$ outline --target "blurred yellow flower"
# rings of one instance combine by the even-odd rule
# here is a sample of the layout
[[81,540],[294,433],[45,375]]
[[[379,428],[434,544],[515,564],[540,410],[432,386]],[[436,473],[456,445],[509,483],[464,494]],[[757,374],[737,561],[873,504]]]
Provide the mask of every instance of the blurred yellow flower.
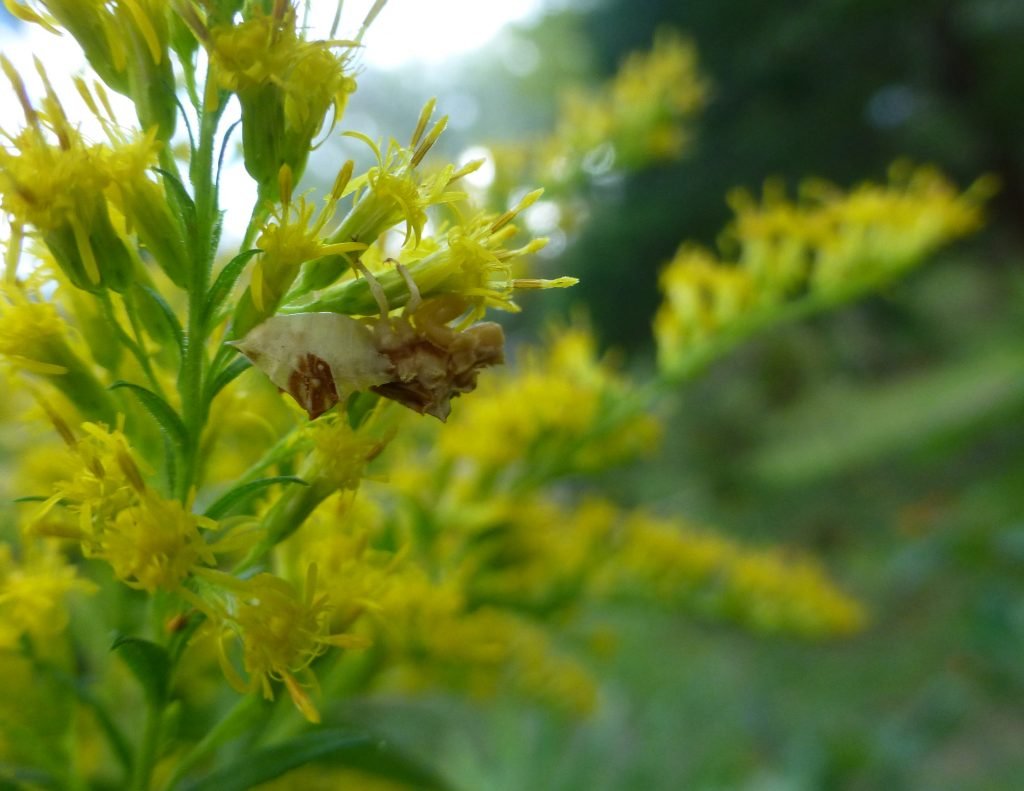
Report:
[[962,193],[933,168],[895,164],[886,185],[862,184],[847,194],[823,182],[806,182],[797,201],[789,201],[778,184],[768,184],[761,203],[742,190],[729,198],[737,217],[724,233],[721,246],[735,257],[726,261],[699,247],[685,243],[659,276],[664,299],[653,322],[660,367],[671,378],[685,375],[718,352],[772,322],[849,300],[898,277],[940,247],[976,230],[982,222],[982,205],[994,189],[992,181],[984,178]]
[[20,638],[25,635],[41,641],[58,635],[67,625],[68,615],[64,605],[64,597],[75,591],[87,593],[94,591],[95,585],[77,576],[75,568],[67,563],[55,548],[47,547],[29,552],[20,564],[15,561],[11,546],[0,543],[0,650],[17,649]]

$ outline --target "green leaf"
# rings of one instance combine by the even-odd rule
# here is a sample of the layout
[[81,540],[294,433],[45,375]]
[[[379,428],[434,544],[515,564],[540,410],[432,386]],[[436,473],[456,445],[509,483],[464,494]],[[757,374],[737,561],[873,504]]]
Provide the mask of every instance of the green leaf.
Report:
[[438,791],[446,787],[431,773],[385,742],[366,735],[355,735],[348,731],[326,729],[308,733],[293,740],[256,751],[184,787],[188,791],[242,791],[281,776],[287,772],[313,762],[322,761],[334,766],[350,767],[426,791]]
[[195,223],[196,211],[195,204],[190,194],[176,175],[162,168],[153,168],[164,177],[164,183],[168,190],[170,201],[177,209],[179,215],[187,226],[191,227]]
[[354,429],[358,429],[361,424],[367,419],[376,405],[380,401],[380,396],[370,391],[356,392],[350,396],[347,403],[347,414],[350,426]]
[[213,519],[220,519],[230,513],[234,507],[261,490],[280,483],[293,483],[308,486],[308,482],[296,476],[285,475],[262,478],[242,484],[229,490],[207,508],[204,515]]
[[925,445],[962,434],[1001,415],[1015,414],[1024,402],[1024,359],[1019,352],[1019,342],[1015,340],[975,348],[944,366],[907,374],[876,385],[831,385],[802,400],[798,406],[764,421],[759,431],[765,443],[750,456],[747,469],[760,480],[772,486],[804,486],[827,477],[846,474]]
[[152,642],[139,638],[121,635],[117,637],[111,647],[111,651],[117,651],[141,685],[147,698],[151,705],[160,706],[167,700],[171,668],[170,657],[164,648]]
[[163,436],[163,440],[165,456],[165,470],[168,486],[170,491],[175,491],[177,486],[178,466],[178,461],[175,451],[175,444],[166,433]]
[[[197,232],[197,219],[196,206],[191,196],[177,176],[173,173],[161,168],[154,169],[162,175],[168,202],[175,211],[179,222],[180,231],[191,248]],[[175,281],[175,285],[184,288],[185,282],[178,282],[173,272],[168,272],[169,276]]]
[[212,326],[216,316],[229,296],[235,284],[251,258],[262,251],[256,248],[241,252],[237,255],[220,271],[210,291],[204,308],[203,319],[204,325],[208,328]]
[[111,390],[125,388],[133,392],[140,402],[153,417],[169,438],[180,448],[185,448],[188,444],[188,437],[186,427],[178,414],[163,398],[144,387],[140,385],[124,381],[116,381],[107,388]]
[[384,740],[378,739],[372,744],[360,749],[354,749],[326,757],[323,763],[332,766],[340,766],[358,770],[366,774],[391,781],[417,791],[445,791],[451,787],[432,770],[424,766],[418,761],[396,747],[390,745]]
[[49,496],[41,495],[28,495],[12,499],[12,503],[44,502],[50,499]]
[[208,400],[212,400],[219,392],[239,375],[252,366],[251,362],[246,358],[240,355],[233,361],[219,372],[210,383],[207,396]]
[[178,317],[172,308],[161,294],[151,287],[144,286],[136,289],[137,293],[141,295],[145,303],[155,309],[154,313],[160,318],[163,324],[175,341],[179,354],[183,354],[184,346],[184,333]]

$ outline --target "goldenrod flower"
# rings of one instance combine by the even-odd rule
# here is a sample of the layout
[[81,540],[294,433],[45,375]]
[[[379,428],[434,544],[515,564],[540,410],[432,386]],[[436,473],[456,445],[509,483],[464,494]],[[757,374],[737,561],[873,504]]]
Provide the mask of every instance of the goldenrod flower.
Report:
[[309,423],[307,430],[313,442],[313,451],[307,464],[307,475],[315,481],[326,483],[332,491],[355,490],[364,476],[366,465],[380,454],[388,440],[364,431],[358,432],[352,429],[344,416],[331,415]]
[[593,471],[613,466],[648,452],[656,446],[660,432],[658,421],[646,412],[644,402],[631,399],[629,385],[611,366],[598,360],[595,340],[585,329],[575,327],[552,335],[549,346],[524,353],[514,374],[492,377],[464,407],[438,439],[438,448],[446,458],[472,460],[484,470],[495,471],[523,466],[524,470],[552,474]]
[[68,344],[69,327],[52,303],[29,298],[19,290],[8,288],[3,291],[7,299],[0,302],[0,354],[20,369],[47,376],[61,376],[73,368],[81,368],[83,364]]
[[24,112],[28,126],[16,134],[4,133],[13,146],[0,148],[0,204],[18,226],[32,226],[50,250],[61,269],[75,286],[92,292],[108,287],[121,291],[133,283],[134,260],[114,222],[105,191],[111,184],[146,178],[143,171],[155,160],[156,143],[150,134],[123,146],[131,152],[100,144],[89,144],[69,121],[38,60],[36,65],[47,89],[40,110],[32,106],[21,78],[5,58],[0,57],[0,65],[8,76]]
[[66,595],[74,591],[90,592],[95,589],[90,583],[77,577],[74,567],[67,564],[55,550],[33,552],[20,564],[15,562],[10,545],[0,543],[0,650],[16,648],[22,635],[27,635],[40,640],[56,636],[66,627],[68,618],[63,602]]
[[216,527],[213,521],[196,515],[176,500],[165,500],[147,489],[140,493],[135,503],[118,511],[115,516],[107,521],[94,541],[93,555],[108,562],[117,577],[131,587],[153,592],[159,589],[174,591],[199,565],[213,565],[213,553],[200,532],[200,527],[208,529]]
[[[422,298],[451,295],[463,298],[472,307],[465,323],[480,318],[489,306],[512,312],[520,310],[513,300],[514,289],[568,288],[579,281],[569,276],[550,280],[513,277],[513,266],[546,246],[547,239],[536,238],[517,248],[506,245],[518,233],[511,221],[540,196],[541,190],[527,195],[513,208],[503,214],[480,213],[464,222],[441,229],[439,237],[403,250],[396,259],[405,266],[405,275],[395,267],[375,273],[390,308],[403,307],[412,297],[406,278],[410,276]],[[302,304],[302,311],[322,310],[355,315],[370,315],[379,311],[377,299],[366,279],[352,278],[322,291],[315,300]]]
[[[54,484],[55,492],[36,516],[35,532],[79,540],[85,555],[108,561],[117,577],[130,586],[152,592],[158,589],[177,591],[184,580],[199,567],[214,564],[213,552],[199,530],[216,527],[212,520],[193,514],[188,504],[162,498],[145,483],[142,470],[122,432],[91,423],[81,425],[86,436],[76,440],[58,417],[58,426],[66,435],[73,461],[71,477]],[[42,520],[56,506],[78,515],[78,530],[70,530],[65,526]]]
[[[240,580],[218,572],[205,572],[205,578],[221,587],[230,597],[227,611],[221,618],[220,660],[226,678],[240,693],[260,689],[265,698],[273,699],[273,681],[283,682],[296,706],[309,721],[319,722],[319,714],[296,675],[308,670],[310,664],[331,646],[362,647],[367,641],[354,635],[329,633],[328,596],[318,592],[316,566],[312,565],[308,570],[304,592],[300,594],[289,582],[263,572],[247,580]],[[240,676],[227,653],[229,642],[233,637],[241,640],[243,666],[249,677],[248,682]]]
[[174,130],[176,117],[175,82],[168,51],[168,5],[166,0],[4,0],[7,7],[16,17],[39,24],[58,35],[62,27],[81,45],[91,66],[110,88],[131,98],[143,129],[162,140],[169,140]]
[[775,549],[746,548],[725,537],[668,520],[659,520],[642,513],[627,514],[607,547],[608,561],[594,579],[599,589],[625,597],[651,595],[669,604],[687,604],[699,615],[728,619],[761,631],[794,633],[808,637],[823,637],[858,632],[867,621],[863,606],[833,585],[820,566],[806,558],[789,556]]
[[83,542],[83,550],[89,553],[96,550],[98,540],[106,525],[113,521],[119,512],[133,504],[137,496],[145,487],[122,430],[110,430],[99,424],[85,423],[80,427],[86,434],[78,440],[62,421],[58,427],[63,429],[73,463],[73,477],[56,482],[54,495],[43,505],[37,520],[58,504],[79,515],[79,531],[74,537]]
[[660,365],[670,376],[682,375],[710,356],[791,310],[821,308],[854,297],[896,278],[944,245],[979,228],[982,205],[993,189],[991,180],[981,180],[962,194],[932,167],[913,168],[897,162],[886,185],[863,184],[847,194],[819,181],[806,184],[798,201],[789,201],[779,187],[769,184],[760,203],[741,190],[729,198],[737,217],[723,235],[723,248],[734,253],[735,260],[719,260],[713,253],[685,243],[659,278],[665,299],[654,320]]
[[[335,192],[340,196],[353,195],[353,206],[336,228],[331,231],[326,240],[331,245],[357,242],[370,246],[390,229],[404,223],[406,245],[422,243],[428,207],[457,203],[467,196],[452,187],[457,181],[480,166],[482,161],[472,162],[461,168],[450,165],[426,176],[419,166],[446,126],[448,117],[443,117],[426,131],[435,104],[432,100],[424,107],[409,146],[403,146],[393,139],[383,151],[380,145],[362,134],[348,133],[369,146],[378,164],[352,179],[350,170],[340,190],[336,181]],[[312,290],[326,288],[351,267],[351,259],[327,253],[316,260],[308,262],[290,297],[296,299]]]
[[423,573],[408,565],[402,572],[394,575],[390,585],[380,595],[378,606],[369,612],[376,627],[374,644],[392,666],[384,678],[414,690],[441,686],[466,691],[478,697],[491,697],[509,688],[579,716],[591,710],[597,698],[592,677],[576,662],[559,654],[541,628],[507,611],[486,607],[473,608],[453,583],[432,583]]
[[[25,284],[10,282],[0,287],[0,355],[13,369],[31,374],[53,385],[86,417],[110,420],[113,416],[113,402],[109,394],[93,373],[92,366],[80,353],[89,351],[72,330],[52,298],[44,298],[35,284],[49,276],[44,268],[40,266]],[[8,261],[9,266],[16,266],[17,258]]]
[[684,246],[677,253],[671,264],[663,269],[659,277],[659,284],[665,298],[664,305],[655,318],[654,326],[661,354],[668,355],[711,338],[724,327],[743,318],[758,301],[767,299],[767,294],[759,294],[754,281],[747,272],[737,267],[722,265],[710,251],[694,246]]
[[294,175],[288,165],[283,165],[277,175],[281,204],[272,210],[256,241],[256,247],[261,253],[252,271],[250,284],[235,311],[233,322],[233,333],[240,338],[261,321],[274,313],[298,274],[303,263],[328,256],[340,256],[366,248],[363,242],[329,242],[324,238],[325,228],[333,218],[352,174],[353,163],[349,160],[338,172],[331,192],[327,195],[319,212],[303,196],[293,199],[292,191]]
[[295,8],[291,2],[276,2],[271,13],[264,13],[259,6],[253,6],[252,15],[237,25],[223,24],[214,26],[208,31],[198,31],[209,51],[211,67],[219,86],[237,94],[241,105],[244,160],[247,170],[260,186],[262,196],[273,201],[278,198],[278,171],[286,164],[298,179],[304,170],[314,137],[321,129],[328,111],[333,110],[335,123],[340,119],[349,96],[356,88],[348,67],[348,55],[335,53],[337,49],[351,47],[351,41],[305,41],[297,25]]
[[704,106],[710,88],[697,69],[696,47],[672,31],[659,31],[650,50],[631,53],[609,81],[595,89],[579,88],[566,92],[560,100],[556,129],[549,135],[524,143],[499,144],[491,147],[495,161],[495,178],[489,193],[503,198],[523,184],[542,183],[553,193],[564,199],[559,224],[566,228],[582,213],[573,206],[573,189],[588,179],[599,178],[613,172],[638,169],[680,157],[686,150],[692,135],[689,125]]
[[635,169],[656,162],[678,158],[689,141],[689,134],[684,124],[703,107],[708,91],[707,85],[698,74],[696,48],[673,31],[663,30],[655,38],[650,51],[630,53],[611,80],[597,92],[576,91],[568,93],[563,101],[557,131],[547,145],[552,166],[550,174],[559,182],[558,155],[569,160],[560,166],[564,170],[574,167],[599,173],[611,167]]

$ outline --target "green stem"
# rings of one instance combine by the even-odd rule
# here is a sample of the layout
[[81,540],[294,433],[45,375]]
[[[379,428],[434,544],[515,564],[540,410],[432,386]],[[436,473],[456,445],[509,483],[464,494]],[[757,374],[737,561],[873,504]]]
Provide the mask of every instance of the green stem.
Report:
[[269,202],[260,194],[254,203],[249,222],[246,229],[240,249],[244,251],[250,249],[253,245],[254,240],[257,233],[269,214]]
[[198,461],[200,439],[208,413],[208,405],[204,396],[203,387],[207,363],[204,312],[214,251],[214,230],[218,208],[217,193],[213,169],[215,136],[221,112],[221,106],[214,110],[207,110],[202,113],[196,155],[190,166],[190,175],[195,195],[196,217],[196,231],[192,240],[191,265],[188,281],[188,319],[185,348],[179,378],[183,417],[189,441],[178,482],[178,496],[184,501],[197,483]]
[[312,480],[309,486],[293,486],[288,488],[274,504],[263,519],[261,526],[264,537],[234,571],[236,574],[253,568],[261,563],[265,556],[278,544],[297,530],[324,499],[334,492],[334,487]]
[[132,773],[131,791],[148,791],[155,762],[159,743],[162,708],[150,702],[146,707],[143,731]]
[[254,463],[240,476],[234,481],[232,485],[240,485],[259,479],[268,468],[285,460],[295,455],[296,449],[295,444],[298,431],[297,427],[289,430],[268,449],[259,460]]
[[217,748],[226,742],[238,736],[243,731],[251,729],[261,708],[267,709],[256,694],[249,694],[239,699],[229,712],[190,750],[178,762],[171,777],[164,786],[164,791],[172,791],[190,771]]

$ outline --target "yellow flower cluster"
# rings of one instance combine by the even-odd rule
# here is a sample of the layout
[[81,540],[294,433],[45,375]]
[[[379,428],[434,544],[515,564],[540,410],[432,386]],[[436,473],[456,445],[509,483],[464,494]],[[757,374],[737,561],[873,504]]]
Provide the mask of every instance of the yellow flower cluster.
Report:
[[485,607],[471,608],[463,595],[451,587],[432,583],[419,574],[399,576],[382,598],[377,616],[380,626],[380,648],[390,666],[384,669],[382,684],[395,683],[406,689],[430,689],[437,686],[466,691],[477,697],[493,697],[500,691],[519,693],[577,714],[588,712],[595,702],[594,681],[576,662],[558,654],[541,628],[503,609]]
[[591,472],[637,458],[655,448],[660,434],[659,424],[627,381],[608,364],[598,359],[595,340],[586,329],[574,328],[552,333],[545,351],[522,354],[515,376],[492,376],[452,419],[446,431],[438,437],[440,453],[449,460],[470,459],[485,474],[523,469],[552,474]]
[[345,420],[334,415],[326,419],[311,423],[309,430],[315,451],[310,456],[307,477],[326,481],[332,491],[356,490],[364,475],[367,464],[379,455],[387,443],[388,437],[379,437],[366,429],[356,432]]
[[819,566],[806,558],[790,557],[777,549],[747,549],[726,538],[673,521],[656,519],[640,512],[625,518],[613,534],[608,553],[615,561],[606,563],[598,576],[598,588],[606,595],[651,595],[669,605],[683,604],[697,614],[730,620],[759,631],[792,633],[810,637],[850,634],[863,628],[866,618],[862,605],[834,587]]
[[168,50],[170,31],[174,19],[165,0],[5,0],[6,7],[18,18],[41,25],[59,36],[62,30],[69,32],[83,49],[90,65],[108,86],[132,99],[142,128],[162,140],[168,140],[174,132],[176,110],[174,77]]
[[[329,634],[327,595],[317,590],[317,566],[313,564],[308,567],[304,591],[300,592],[288,581],[268,573],[260,573],[244,581],[225,573],[209,570],[200,572],[204,580],[216,585],[215,606],[205,602],[204,610],[212,619],[217,629],[220,664],[226,678],[240,692],[260,690],[266,699],[273,699],[272,681],[283,682],[293,702],[308,721],[319,722],[319,713],[296,675],[310,676],[308,683],[315,683],[308,671],[310,664],[330,647],[361,647],[367,643],[355,635]],[[241,641],[243,666],[249,677],[248,682],[238,673],[229,654],[230,642],[236,638]]]
[[694,45],[671,31],[663,30],[656,36],[651,51],[631,53],[622,63],[616,75],[598,92],[574,91],[565,97],[551,147],[592,172],[599,172],[601,168],[638,169],[655,162],[674,159],[683,152],[689,136],[684,124],[703,108],[709,88],[697,72],[697,54]]
[[[72,477],[56,482],[53,496],[49,498],[36,518],[39,533],[56,531],[58,536],[78,540],[87,556],[103,559],[111,565],[116,576],[129,586],[152,592],[158,589],[178,590],[189,575],[202,565],[214,563],[213,553],[199,530],[216,527],[212,520],[197,516],[178,501],[165,499],[148,487],[123,432],[88,422],[82,425],[85,436],[76,439],[60,421],[57,426],[68,443],[73,462]],[[57,529],[44,519],[50,510],[59,506],[78,516],[77,528]]]
[[[180,676],[183,665],[271,699],[280,683],[306,721],[319,722],[317,684],[330,702],[367,689],[440,687],[483,696],[509,691],[579,714],[594,706],[597,684],[553,634],[589,603],[621,597],[674,604],[758,629],[818,636],[851,632],[864,615],[815,565],[658,520],[587,494],[587,478],[647,454],[660,439],[651,388],[638,388],[598,354],[595,339],[579,328],[552,333],[540,350],[522,352],[515,375],[487,376],[447,424],[418,422],[396,403],[445,420],[453,397],[474,391],[480,371],[504,361],[504,331],[495,323],[475,324],[489,309],[516,310],[514,290],[569,286],[576,280],[522,278],[519,268],[546,240],[519,237],[516,222],[539,200],[540,190],[483,213],[468,207],[463,181],[481,162],[428,169],[424,161],[447,125],[427,103],[407,144],[379,144],[357,133],[376,159],[363,173],[346,161],[321,207],[294,191],[316,137],[355,88],[350,53],[359,40],[307,40],[297,1],[6,0],[21,17],[72,33],[106,86],[75,83],[106,140],[92,143],[69,118],[39,65],[43,97],[33,100],[19,73],[0,59],[26,121],[0,153],[0,208],[12,219],[0,324],[0,354],[35,382],[31,393],[67,448],[24,450],[19,473],[43,503],[25,537],[0,547],[0,650],[19,651],[50,638],[66,624],[62,599],[90,588],[51,543],[38,551],[35,536],[62,540],[89,559],[79,570],[145,593],[147,616],[119,611],[108,620],[131,631],[116,647],[123,661],[83,696],[126,772],[106,784],[152,788],[165,760],[181,757],[183,784],[227,735],[276,737],[307,726],[292,712],[246,700],[190,749],[166,751],[173,705],[201,723],[218,721],[224,696]],[[846,294],[850,283],[875,283],[976,223],[977,202],[920,170],[881,190],[868,187],[845,198],[815,186],[803,204],[738,199],[737,266],[694,251],[682,274],[668,273],[668,346],[704,340],[749,316],[816,294]],[[691,45],[666,34],[595,96],[569,98],[556,134],[526,159],[560,186],[615,168],[632,168],[678,155],[686,143],[685,122],[705,100]],[[216,268],[221,246],[217,152],[231,151],[222,115],[232,98],[240,100],[243,162],[260,187],[243,243]],[[138,739],[122,739],[101,706],[141,693],[146,700]],[[108,88],[134,99],[142,129],[127,132],[113,114]],[[175,75],[183,80],[181,107],[190,142],[174,154],[167,145],[178,119]],[[37,269],[26,278],[20,260],[24,241]],[[276,386],[296,399],[306,415],[285,404]],[[74,648],[92,659],[92,641]]]
[[436,558],[442,563],[440,579],[428,577],[418,550],[408,538],[396,538],[382,508],[361,494],[355,501],[348,499],[326,502],[294,538],[295,566],[300,568],[315,557],[329,583],[328,591],[334,628],[345,629],[355,626],[373,646],[368,658],[352,657],[355,662],[371,661],[376,685],[398,686],[409,691],[440,687],[491,697],[502,689],[514,691],[579,714],[592,708],[595,693],[593,680],[577,663],[556,651],[541,628],[504,607],[482,606],[469,589],[466,570],[453,558]]
[[[427,173],[420,165],[446,127],[447,116],[430,125],[435,105],[431,100],[424,108],[407,147],[392,140],[386,149],[358,132],[348,134],[368,144],[378,163],[355,177],[353,161],[343,164],[319,214],[301,197],[292,201],[292,170],[285,165],[277,174],[281,206],[263,223],[256,247],[262,252],[253,271],[251,282],[233,316],[233,331],[238,337],[278,310],[284,313],[327,312],[366,316],[380,313],[382,296],[389,310],[432,297],[451,294],[465,299],[472,309],[465,323],[481,317],[488,306],[513,311],[512,290],[573,286],[574,278],[543,280],[512,277],[513,265],[543,248],[546,239],[534,239],[519,247],[507,246],[518,230],[511,222],[540,196],[540,190],[530,193],[511,209],[499,214],[481,212],[463,218],[459,205],[468,198],[458,187],[458,181],[481,166],[481,159],[457,168],[451,164]],[[442,222],[438,233],[424,235],[429,212],[439,207],[448,207],[460,221],[450,224]],[[351,197],[352,206],[342,219],[331,227],[340,200]],[[400,249],[396,251],[388,234],[393,228],[405,233]],[[374,274],[375,284],[360,275],[368,271]],[[404,273],[394,268],[395,262],[405,266]]]
[[[622,598],[680,606],[699,616],[729,620],[755,630],[818,637],[856,632],[865,619],[859,605],[832,585],[817,564],[769,550],[748,549],[724,537],[621,509],[603,498],[584,497],[577,505],[549,495],[547,487],[569,475],[592,472],[644,452],[658,431],[658,423],[637,404],[627,407],[628,383],[596,359],[593,339],[581,329],[561,333],[543,353],[528,354],[519,375],[496,378],[462,408],[443,430],[401,434],[421,441],[421,453],[398,440],[381,459],[380,475],[388,484],[374,482],[355,491],[343,485],[349,475],[334,476],[339,495],[319,502],[302,527],[283,544],[293,576],[316,563],[326,597],[317,635],[361,634],[372,646],[366,653],[343,656],[319,674],[327,696],[359,687],[449,688],[487,696],[506,688],[578,713],[594,705],[595,687],[587,672],[553,647],[542,625],[568,622],[580,602]],[[360,437],[344,423],[325,422],[325,432],[347,446]],[[297,503],[310,490],[294,489]],[[365,450],[339,455],[361,459]],[[316,654],[314,639],[303,656]],[[331,455],[319,440],[320,456]],[[557,398],[565,382],[566,399]]]
[[860,605],[833,585],[816,563],[773,550],[750,549],[722,535],[696,530],[675,521],[656,519],[640,512],[625,512],[602,498],[589,498],[570,508],[542,498],[521,497],[502,506],[492,501],[453,503],[440,515],[445,532],[437,537],[434,556],[451,579],[458,579],[467,601],[478,607],[502,607],[546,617],[568,610],[578,601],[608,598],[654,601],[685,608],[699,616],[728,620],[757,631],[819,637],[848,634],[860,630],[866,618]]
[[103,419],[111,419],[113,415],[110,396],[96,377],[89,360],[91,350],[77,338],[70,323],[53,302],[42,295],[40,285],[46,278],[46,269],[40,266],[31,279],[40,282],[21,285],[5,285],[0,288],[0,355],[10,366],[12,370],[27,373],[54,386],[64,397],[87,413]]
[[665,299],[653,322],[661,369],[671,377],[684,376],[707,359],[769,323],[845,301],[891,281],[919,263],[938,248],[979,228],[982,204],[993,188],[984,179],[962,194],[934,169],[896,164],[886,185],[866,183],[846,193],[822,182],[807,182],[798,201],[789,201],[779,187],[770,184],[761,203],[741,190],[730,198],[737,217],[723,236],[722,248],[734,253],[730,260],[722,260],[709,251],[686,243],[662,272],[660,280]]
[[[668,29],[657,34],[650,50],[631,53],[609,81],[595,89],[579,88],[568,92],[561,98],[554,130],[549,135],[525,144],[500,144],[493,147],[497,173],[490,189],[493,202],[501,201],[525,184],[541,182],[556,197],[571,197],[575,189],[588,180],[623,171],[637,170],[682,156],[692,136],[688,125],[703,108],[710,88],[698,71],[695,45]],[[573,208],[569,203],[561,205],[563,225],[572,220]]]
[[[403,265],[423,298],[455,294],[473,307],[468,321],[481,317],[488,307],[515,312],[519,310],[513,299],[515,289],[566,288],[578,282],[575,278],[563,277],[550,280],[512,277],[514,266],[546,246],[547,239],[536,238],[519,247],[505,246],[519,231],[510,221],[539,197],[540,191],[528,195],[516,206],[501,215],[483,212],[454,225],[443,224],[435,236],[406,246],[395,256],[384,258],[386,252],[378,245],[363,254],[363,262],[376,276],[390,307],[402,307],[412,298],[407,282],[401,273],[387,266],[396,262]],[[366,280],[352,278],[342,281],[335,288],[324,290],[314,302],[303,306],[303,310],[320,309],[366,315],[380,309]]]
[[334,52],[339,48],[348,49],[354,42],[306,40],[298,26],[296,10],[290,3],[274,3],[272,13],[263,13],[257,5],[253,15],[239,23],[229,20],[214,24],[207,29],[195,18],[189,18],[209,52],[212,73],[219,87],[238,96],[242,110],[244,163],[266,199],[277,199],[278,174],[282,166],[288,167],[297,177],[302,174],[315,136],[319,133],[328,112],[334,111],[335,122],[342,117],[348,97],[357,87],[348,66],[348,54]]
[[4,289],[6,300],[0,304],[0,354],[17,368],[39,374],[57,376],[67,373],[70,365],[80,365],[67,341],[70,329],[52,303],[29,298],[25,293],[15,289]]
[[120,292],[146,280],[128,243],[130,229],[174,282],[182,282],[186,268],[183,233],[169,209],[162,189],[147,172],[156,162],[161,145],[154,129],[144,133],[126,134],[116,122],[104,89],[97,84],[92,91],[81,79],[76,82],[81,98],[106,131],[108,142],[90,143],[68,118],[39,61],[35,63],[46,92],[38,108],[31,102],[24,81],[5,58],[0,57],[0,65],[8,77],[25,116],[26,126],[17,133],[2,132],[12,143],[0,149],[0,205],[11,217],[16,235],[28,227],[43,243],[72,286],[96,293],[108,287]]
[[[252,272],[248,294],[256,310],[252,321],[273,314],[298,274],[303,263],[329,256],[338,256],[350,252],[363,250],[366,246],[363,242],[327,243],[323,238],[326,225],[330,222],[352,174],[353,164],[350,160],[340,170],[320,212],[314,218],[314,207],[302,196],[292,201],[292,170],[285,164],[278,173],[281,202],[280,209],[275,209],[264,225],[255,246],[262,252]],[[236,332],[244,332],[246,327],[236,325]]]
[[54,547],[45,545],[32,551],[20,562],[16,561],[8,544],[0,544],[0,652],[16,649],[22,637],[27,636],[45,645],[46,641],[63,631],[67,624],[68,617],[64,604],[65,597],[72,592],[92,592],[95,588],[91,583],[78,577],[75,568],[67,563]]

